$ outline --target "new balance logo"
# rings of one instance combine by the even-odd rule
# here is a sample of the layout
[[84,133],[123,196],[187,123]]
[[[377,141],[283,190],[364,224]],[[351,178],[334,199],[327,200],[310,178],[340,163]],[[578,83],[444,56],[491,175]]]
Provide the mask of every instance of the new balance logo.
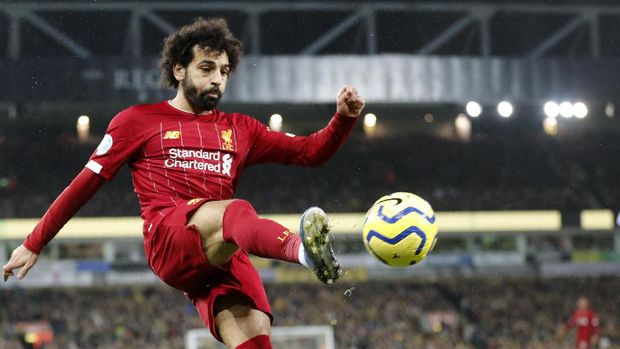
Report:
[[203,200],[205,199],[201,198],[195,198],[193,199],[192,199],[188,201],[187,200],[187,205],[190,206],[195,205],[199,203]]
[[166,131],[165,135],[164,135],[163,139],[166,140],[170,139],[171,140],[175,139],[179,139],[181,135],[181,132],[179,131]]

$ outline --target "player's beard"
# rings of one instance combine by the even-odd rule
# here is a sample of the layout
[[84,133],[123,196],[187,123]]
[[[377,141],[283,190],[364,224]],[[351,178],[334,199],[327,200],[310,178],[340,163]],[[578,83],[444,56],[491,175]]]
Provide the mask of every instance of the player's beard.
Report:
[[[196,86],[186,77],[181,83],[184,95],[194,111],[200,112],[213,110],[217,105],[222,95],[222,93],[219,88],[215,86],[210,89],[200,92]],[[217,97],[210,96],[211,92],[217,94]]]

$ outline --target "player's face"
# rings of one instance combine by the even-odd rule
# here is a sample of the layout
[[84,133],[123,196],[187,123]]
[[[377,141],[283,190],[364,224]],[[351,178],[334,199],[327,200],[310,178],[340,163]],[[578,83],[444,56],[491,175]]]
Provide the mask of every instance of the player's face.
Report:
[[584,310],[589,308],[589,302],[587,298],[581,297],[583,298],[579,298],[577,304],[578,308]]
[[217,105],[225,89],[227,81],[230,71],[229,60],[226,52],[215,52],[195,47],[194,50],[194,57],[186,69],[184,77],[180,85],[187,100],[195,110],[205,111],[214,109]]

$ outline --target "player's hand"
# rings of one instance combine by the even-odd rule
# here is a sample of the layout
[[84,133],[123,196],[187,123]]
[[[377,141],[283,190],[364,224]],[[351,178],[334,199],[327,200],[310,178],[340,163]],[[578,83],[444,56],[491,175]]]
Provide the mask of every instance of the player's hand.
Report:
[[9,260],[3,267],[4,273],[4,281],[6,282],[10,276],[14,274],[13,270],[17,268],[21,268],[17,274],[17,279],[23,279],[31,268],[37,263],[38,255],[26,249],[22,244],[13,251]]
[[365,105],[364,99],[359,96],[358,92],[353,86],[345,85],[340,91],[337,98],[337,113],[343,116],[352,117],[356,117],[360,115]]

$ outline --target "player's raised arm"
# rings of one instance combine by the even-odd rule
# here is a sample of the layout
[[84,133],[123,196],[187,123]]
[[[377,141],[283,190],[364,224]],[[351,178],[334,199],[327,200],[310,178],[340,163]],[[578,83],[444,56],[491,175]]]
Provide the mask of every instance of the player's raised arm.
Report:
[[352,86],[346,85],[338,92],[336,107],[336,112],[326,127],[308,136],[297,136],[270,131],[260,123],[259,130],[248,160],[248,165],[263,162],[270,162],[309,166],[316,166],[320,165],[332,157],[348,137],[358,117],[361,113],[365,105],[365,101]]
[[13,274],[14,269],[21,268],[17,275],[18,279],[22,279],[33,266],[36,262],[39,254],[43,248],[60,230],[69,220],[97,191],[105,182],[104,178],[85,168],[76,177],[71,183],[58,197],[53,203],[36,226],[23,243],[13,251],[9,260],[3,267],[4,271],[4,282]]

